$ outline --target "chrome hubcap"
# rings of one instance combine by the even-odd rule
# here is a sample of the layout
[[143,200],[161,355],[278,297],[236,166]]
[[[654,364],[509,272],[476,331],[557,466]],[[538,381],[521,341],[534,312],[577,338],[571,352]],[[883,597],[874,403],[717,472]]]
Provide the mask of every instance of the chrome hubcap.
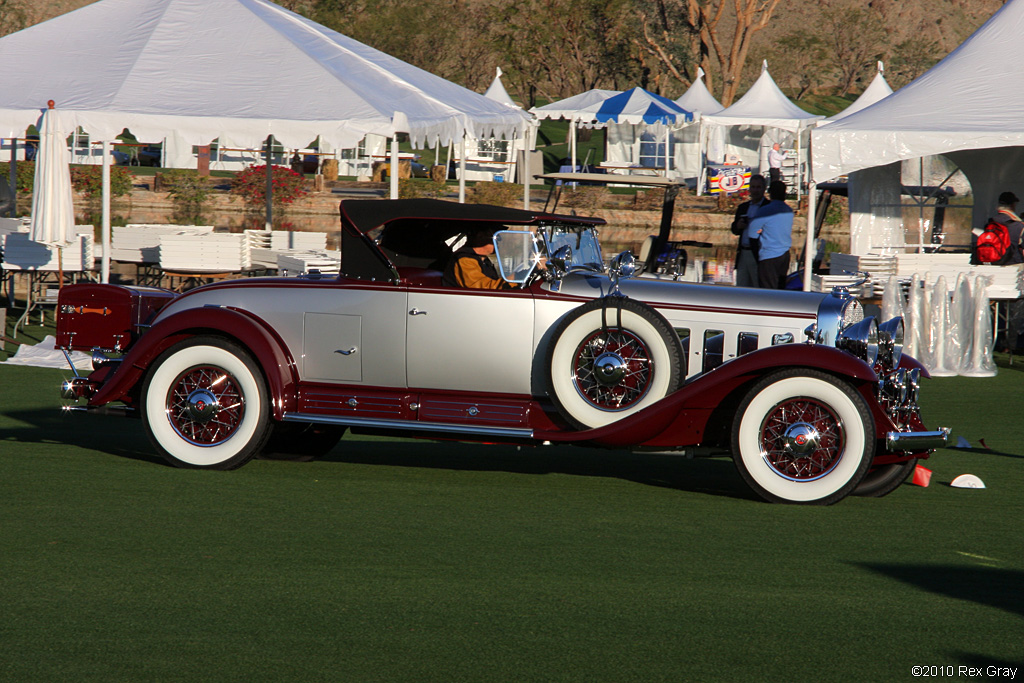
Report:
[[788,452],[796,456],[804,456],[815,451],[819,447],[820,441],[820,435],[814,427],[806,423],[799,423],[791,425],[787,428],[782,438],[783,444],[783,448]]
[[761,453],[767,465],[779,475],[792,481],[813,481],[831,472],[842,458],[846,444],[846,434],[841,420],[831,407],[814,399],[801,397],[785,400],[773,407],[765,417],[761,425],[759,442]]
[[612,386],[617,384],[621,381],[628,371],[628,367],[624,359],[616,353],[603,353],[594,361],[594,371],[595,379],[601,384],[605,386]]
[[219,401],[211,392],[205,389],[200,389],[191,393],[186,400],[189,417],[194,421],[204,424],[208,422],[216,416],[220,409]]

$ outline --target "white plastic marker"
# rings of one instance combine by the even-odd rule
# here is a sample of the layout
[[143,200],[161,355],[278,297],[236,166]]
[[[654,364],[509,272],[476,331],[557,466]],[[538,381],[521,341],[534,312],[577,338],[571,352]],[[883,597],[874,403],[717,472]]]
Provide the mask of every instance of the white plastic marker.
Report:
[[953,487],[961,488],[980,489],[986,488],[982,480],[973,474],[964,474],[953,479],[950,485]]

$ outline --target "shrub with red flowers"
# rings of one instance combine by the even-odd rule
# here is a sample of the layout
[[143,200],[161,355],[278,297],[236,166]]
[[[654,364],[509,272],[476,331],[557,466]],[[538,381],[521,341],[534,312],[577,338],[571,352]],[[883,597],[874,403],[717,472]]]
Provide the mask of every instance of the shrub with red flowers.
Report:
[[[83,193],[88,199],[98,199],[102,194],[102,166],[97,165],[71,166],[71,180],[74,191]],[[131,194],[133,185],[133,177],[126,167],[119,166],[110,166],[110,188],[112,198]]]
[[[242,197],[244,201],[252,207],[258,209],[265,205],[266,191],[266,165],[251,166],[238,173],[232,183],[231,192]],[[274,207],[279,207],[290,204],[307,194],[305,187],[307,182],[304,176],[286,167],[274,165],[272,169],[272,198]]]
[[[35,161],[18,161],[16,171],[16,181],[17,191],[24,194],[31,194],[34,185]],[[7,182],[10,176],[10,170],[9,163],[0,163],[0,180]]]

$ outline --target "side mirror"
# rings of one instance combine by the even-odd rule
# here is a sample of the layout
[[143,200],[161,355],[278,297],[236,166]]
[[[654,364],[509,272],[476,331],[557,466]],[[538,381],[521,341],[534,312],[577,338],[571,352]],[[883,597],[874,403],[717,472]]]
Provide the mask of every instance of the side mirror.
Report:
[[561,246],[548,258],[548,267],[553,277],[560,280],[567,273],[572,264],[572,249],[568,246]]
[[611,294],[616,295],[621,295],[619,288],[619,280],[622,278],[628,278],[633,276],[637,271],[637,262],[631,252],[626,251],[617,255],[611,260],[609,268],[609,275],[611,280],[612,288]]

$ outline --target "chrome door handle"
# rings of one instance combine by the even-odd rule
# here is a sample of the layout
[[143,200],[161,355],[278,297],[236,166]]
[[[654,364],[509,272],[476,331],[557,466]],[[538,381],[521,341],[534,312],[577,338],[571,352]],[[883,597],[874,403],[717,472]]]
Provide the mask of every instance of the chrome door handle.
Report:
[[427,313],[426,311],[422,311],[417,308],[414,308],[409,311],[409,314],[414,316],[419,315],[426,315]]
[[340,349],[335,351],[335,353],[339,353],[345,356],[349,356],[357,352],[357,347],[352,347],[347,350],[342,350]]

